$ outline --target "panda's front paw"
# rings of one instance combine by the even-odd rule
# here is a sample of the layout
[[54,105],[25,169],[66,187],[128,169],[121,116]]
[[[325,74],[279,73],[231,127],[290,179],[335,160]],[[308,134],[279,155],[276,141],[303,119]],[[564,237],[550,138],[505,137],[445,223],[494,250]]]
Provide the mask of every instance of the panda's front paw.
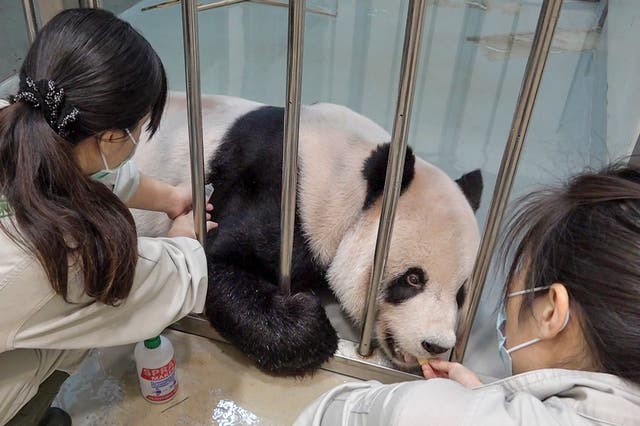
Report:
[[270,337],[270,343],[266,339],[260,346],[264,349],[256,358],[258,365],[263,369],[276,374],[295,375],[303,375],[311,373],[331,358],[337,349],[338,340],[337,335],[327,316],[325,311],[318,298],[310,293],[299,293],[289,296],[277,295],[274,300],[271,322],[272,328],[263,337]]
[[266,280],[233,266],[210,260],[209,266],[210,276],[206,307],[206,316],[219,333],[257,363],[262,370],[275,374],[300,376],[311,373],[332,357],[337,349],[338,338],[318,298],[311,293],[299,293],[288,296],[282,295],[275,286]]

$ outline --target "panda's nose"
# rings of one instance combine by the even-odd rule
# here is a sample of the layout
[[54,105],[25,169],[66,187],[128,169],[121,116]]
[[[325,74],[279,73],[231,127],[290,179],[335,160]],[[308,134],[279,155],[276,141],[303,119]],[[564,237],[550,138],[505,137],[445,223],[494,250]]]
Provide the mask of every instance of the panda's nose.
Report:
[[445,352],[450,348],[446,348],[433,344],[429,343],[429,342],[425,340],[421,342],[421,343],[424,349],[428,352],[434,355],[435,355],[441,354]]

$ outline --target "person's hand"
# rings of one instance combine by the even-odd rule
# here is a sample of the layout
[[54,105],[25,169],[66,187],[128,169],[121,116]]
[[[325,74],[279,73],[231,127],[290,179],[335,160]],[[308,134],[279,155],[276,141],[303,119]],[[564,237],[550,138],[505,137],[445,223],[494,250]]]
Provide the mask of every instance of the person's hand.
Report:
[[426,379],[441,378],[447,378],[457,382],[468,388],[474,388],[483,385],[476,374],[459,363],[451,362],[436,358],[432,358],[426,363],[422,367],[423,374]]
[[[181,236],[196,239],[194,220],[192,212],[188,212],[175,218],[171,227],[167,234],[168,237],[179,237]],[[213,229],[217,228],[218,224],[215,222],[211,221],[211,215],[207,213],[206,216],[206,231],[208,232]]]
[[[170,200],[166,213],[172,221],[178,217],[178,216],[183,215],[191,210],[193,201],[191,187],[188,185],[182,185],[178,186],[174,186],[171,194],[169,198]],[[212,204],[208,203],[206,206],[206,211],[211,212],[214,208]]]

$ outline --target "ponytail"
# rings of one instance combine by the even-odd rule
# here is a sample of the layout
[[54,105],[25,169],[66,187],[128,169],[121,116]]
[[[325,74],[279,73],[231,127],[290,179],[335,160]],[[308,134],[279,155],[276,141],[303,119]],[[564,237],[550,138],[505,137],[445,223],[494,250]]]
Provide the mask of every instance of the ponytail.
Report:
[[137,258],[137,240],[134,221],[127,207],[104,185],[89,179],[75,163],[71,144],[54,132],[41,113],[21,101],[0,110],[0,191],[11,210],[12,231],[1,221],[0,229],[35,254],[45,271],[53,289],[67,299],[69,262],[77,262],[82,271],[85,293],[106,304],[113,305],[128,296],[132,286]]

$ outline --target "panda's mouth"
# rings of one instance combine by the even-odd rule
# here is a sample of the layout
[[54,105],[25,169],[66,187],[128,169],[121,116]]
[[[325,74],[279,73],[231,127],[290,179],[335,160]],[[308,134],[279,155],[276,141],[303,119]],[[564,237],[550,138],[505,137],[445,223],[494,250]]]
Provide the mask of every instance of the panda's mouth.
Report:
[[399,365],[404,366],[410,367],[414,366],[418,364],[417,358],[412,355],[405,352],[401,349],[389,331],[386,331],[384,341],[387,351],[391,358],[393,362]]

